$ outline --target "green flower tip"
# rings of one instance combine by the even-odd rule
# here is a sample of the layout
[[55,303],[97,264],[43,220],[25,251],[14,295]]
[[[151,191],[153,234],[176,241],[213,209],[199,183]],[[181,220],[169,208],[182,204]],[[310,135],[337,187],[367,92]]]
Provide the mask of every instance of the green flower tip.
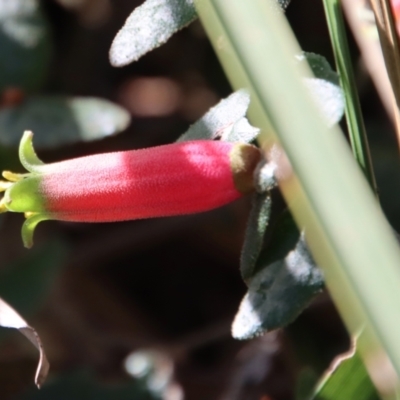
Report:
[[19,156],[21,163],[24,167],[26,169],[30,172],[40,172],[40,167],[44,165],[44,164],[37,156],[35,151],[33,147],[33,131],[25,131],[22,137],[19,148]]
[[33,237],[34,231],[39,222],[50,219],[49,215],[44,214],[32,213],[25,213],[25,215],[26,219],[22,227],[21,233],[22,239],[24,246],[25,247],[29,249],[33,246]]
[[24,174],[20,174],[7,171],[3,171],[2,175],[7,181],[0,181],[0,192],[4,192],[4,196],[0,201],[0,214],[8,211],[13,212],[21,212],[25,214],[26,220],[22,228],[22,239],[25,247],[30,248],[33,244],[33,233],[36,226],[42,220],[50,219],[50,216],[44,212],[43,200],[39,194],[38,189],[40,178],[40,170],[44,164],[37,156],[32,145],[33,133],[30,131],[25,131],[21,140],[19,148],[19,157],[22,164],[29,172]]

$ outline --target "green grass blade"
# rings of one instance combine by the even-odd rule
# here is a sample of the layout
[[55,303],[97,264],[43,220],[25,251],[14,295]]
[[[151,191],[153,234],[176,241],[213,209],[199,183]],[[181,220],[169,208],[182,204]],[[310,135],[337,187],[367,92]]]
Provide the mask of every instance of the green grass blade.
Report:
[[354,155],[375,193],[377,193],[376,183],[374,175],[367,137],[362,114],[355,82],[352,68],[352,64],[349,50],[347,40],[342,11],[338,0],[323,0],[324,7],[327,20],[336,64],[341,85],[343,89],[345,97],[345,109],[346,119],[350,140]]
[[369,400],[378,400],[379,397],[373,384],[370,379],[367,371],[360,357],[355,348],[348,354],[344,354],[336,358],[317,388],[313,396],[310,400],[329,400],[346,399]]
[[[364,177],[354,160],[344,137],[338,128],[328,129],[303,86],[294,62],[294,55],[300,51],[291,31],[281,13],[273,11],[272,4],[265,0],[199,0],[196,4],[199,15],[229,78],[234,88],[245,87],[250,91],[252,98],[249,115],[253,123],[263,129],[259,139],[269,156],[278,163],[280,187],[289,204],[298,224],[306,228],[308,242],[315,258],[324,271],[327,285],[350,331],[357,333],[363,328],[367,338],[377,336],[400,374],[400,309],[398,305],[400,289],[400,252],[392,231]],[[284,149],[296,174],[292,173],[279,149],[281,145]],[[366,358],[371,347],[360,345],[360,349]],[[272,124],[276,129],[277,137],[271,128]]]

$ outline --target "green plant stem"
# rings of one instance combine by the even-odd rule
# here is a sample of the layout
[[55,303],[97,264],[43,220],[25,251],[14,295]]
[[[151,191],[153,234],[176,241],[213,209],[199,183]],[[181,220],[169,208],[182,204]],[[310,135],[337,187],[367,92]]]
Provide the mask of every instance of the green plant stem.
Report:
[[339,75],[340,82],[344,92],[345,100],[345,111],[350,140],[354,156],[362,169],[374,192],[377,193],[377,188],[373,170],[365,127],[353,73],[351,59],[348,46],[343,16],[339,0],[323,0],[324,7],[334,54],[336,65]]
[[[317,262],[323,268],[327,286],[350,331],[355,334],[362,330],[367,331],[367,337],[378,337],[396,369],[400,374],[400,308],[398,304],[400,289],[400,252],[392,231],[359,167],[353,158],[343,134],[338,128],[328,129],[301,81],[301,76],[307,76],[307,70],[300,75],[293,56],[301,52],[282,14],[274,11],[272,3],[265,0],[197,0],[196,7],[202,22],[232,84],[236,88],[245,87],[249,89],[252,99],[249,115],[253,123],[262,129],[260,140],[271,159],[277,163],[277,175],[281,189],[299,226],[306,229],[308,243]],[[364,359],[371,355],[368,351],[377,349],[361,345]],[[293,174],[280,149],[282,146],[293,169]]]

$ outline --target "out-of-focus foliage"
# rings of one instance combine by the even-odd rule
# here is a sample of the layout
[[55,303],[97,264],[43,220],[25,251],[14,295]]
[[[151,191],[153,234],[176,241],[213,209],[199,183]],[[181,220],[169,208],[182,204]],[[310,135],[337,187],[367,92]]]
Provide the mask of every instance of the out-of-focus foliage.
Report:
[[0,64],[0,93],[5,89],[9,87],[17,87],[29,92],[36,90],[41,87],[46,77],[49,67],[51,55],[51,42],[48,24],[40,8],[38,0],[0,0],[0,47],[1,51]]
[[9,146],[17,146],[21,138],[21,133],[27,129],[32,130],[35,134],[35,147],[42,148],[56,147],[76,142],[93,140],[103,138],[123,130],[128,126],[130,119],[128,112],[121,107],[105,99],[84,97],[48,96],[32,96],[18,106],[0,110],[0,143]]
[[11,304],[22,314],[26,317],[32,316],[41,306],[59,273],[67,254],[67,250],[64,243],[58,241],[54,241],[44,246],[39,246],[11,264],[6,266],[0,273],[0,297],[4,299]]
[[151,394],[146,387],[146,382],[144,378],[135,382],[129,382],[122,384],[102,384],[96,381],[92,375],[86,372],[81,372],[57,377],[55,380],[47,385],[41,391],[32,390],[18,397],[16,400],[86,400],[90,399],[103,400],[158,400],[160,397]]
[[38,141],[38,147],[54,147],[76,142],[98,139],[125,130],[130,121],[129,115],[121,106],[99,98],[91,98],[59,96],[35,96],[31,94],[42,89],[49,73],[52,59],[52,33],[47,20],[41,8],[41,4],[35,0],[0,0],[0,144],[6,146],[17,146],[23,131],[28,130],[34,130]]

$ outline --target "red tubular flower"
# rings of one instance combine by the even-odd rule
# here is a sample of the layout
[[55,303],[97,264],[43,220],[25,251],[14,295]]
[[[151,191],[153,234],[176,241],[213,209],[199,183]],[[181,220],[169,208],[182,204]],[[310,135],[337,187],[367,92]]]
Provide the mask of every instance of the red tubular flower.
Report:
[[21,142],[19,154],[22,164],[30,173],[20,175],[3,171],[3,176],[10,182],[2,182],[2,189],[6,192],[0,204],[0,211],[24,212],[27,217],[22,230],[23,243],[29,248],[32,244],[33,230],[40,221],[48,219],[83,222],[107,222],[186,214],[206,211],[226,204],[253,190],[253,173],[260,159],[260,152],[256,147],[245,144],[203,140],[177,143],[145,149],[95,155],[49,164],[45,164],[37,158],[32,146],[32,132],[25,132]]

